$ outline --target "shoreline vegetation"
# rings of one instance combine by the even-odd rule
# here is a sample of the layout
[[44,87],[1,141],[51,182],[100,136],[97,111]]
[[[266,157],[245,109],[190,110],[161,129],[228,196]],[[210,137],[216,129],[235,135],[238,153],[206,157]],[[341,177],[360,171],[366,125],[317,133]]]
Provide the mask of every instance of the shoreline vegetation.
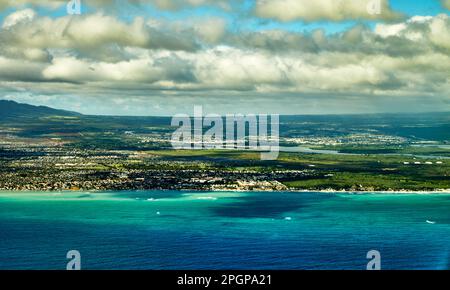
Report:
[[45,190],[6,190],[0,189],[0,194],[5,193],[28,193],[32,192],[39,193],[81,193],[90,194],[97,193],[120,192],[150,192],[154,191],[169,192],[189,192],[197,194],[208,193],[234,192],[239,193],[246,193],[250,192],[257,193],[259,192],[264,193],[277,193],[275,192],[284,193],[319,193],[342,194],[356,195],[371,194],[393,194],[391,195],[412,194],[424,195],[433,194],[450,194],[450,189],[446,189],[430,191],[395,190],[389,191],[360,191],[338,190],[331,189],[323,190],[294,190],[296,189],[282,191],[258,190],[249,191],[247,190],[193,190],[189,189],[169,190],[159,189],[137,190],[51,190],[53,191]]

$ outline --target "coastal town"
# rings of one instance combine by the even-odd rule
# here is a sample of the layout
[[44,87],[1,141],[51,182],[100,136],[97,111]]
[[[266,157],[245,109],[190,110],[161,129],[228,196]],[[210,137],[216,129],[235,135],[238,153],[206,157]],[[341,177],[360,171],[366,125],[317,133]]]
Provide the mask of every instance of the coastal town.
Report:
[[69,190],[141,190],[150,189],[173,190],[262,190],[267,191],[288,189],[277,180],[295,179],[308,175],[314,174],[314,170],[283,170],[262,172],[257,170],[220,168],[215,166],[212,162],[194,160],[186,161],[166,160],[155,152],[148,152],[93,150],[67,149],[59,143],[50,143],[45,147],[33,146],[15,145],[3,143],[3,148],[0,152],[0,161],[2,165],[0,172],[0,190],[33,190],[46,191]]
[[[260,152],[241,149],[174,149],[170,141],[176,127],[171,126],[170,118],[160,117],[123,117],[89,116],[42,107],[37,107],[3,101],[0,129],[0,190],[13,191],[66,191],[150,190],[235,191],[440,191],[450,189],[450,150],[446,130],[440,129],[447,124],[448,114],[433,114],[424,116],[417,125],[406,115],[389,122],[375,115],[368,118],[360,116],[327,117],[281,116],[280,121],[280,152],[275,160],[262,160]],[[350,122],[352,127],[342,126]],[[426,131],[421,128],[429,126]]]
[[[314,190],[372,191],[379,190],[442,190],[448,188],[449,172],[445,159],[418,159],[410,157],[391,157],[385,160],[391,164],[376,163],[365,156],[365,161],[372,164],[371,171],[379,181],[381,173],[386,177],[395,177],[400,181],[399,187],[395,187],[395,180],[388,180],[384,184],[371,182],[366,167],[358,165],[366,175],[362,178],[355,168],[348,168],[355,165],[355,156],[348,155],[348,160],[342,160],[346,155],[340,156],[341,164],[337,163],[334,155],[320,154],[282,153],[278,161],[265,162],[253,157],[252,152],[228,151],[211,151],[205,150],[200,153],[187,150],[124,150],[82,149],[71,146],[59,140],[49,139],[40,139],[34,140],[10,137],[2,139],[0,153],[0,190],[15,191],[67,191],[146,190],[238,191],[269,191]],[[435,183],[430,187],[413,180],[407,183],[408,177],[399,174],[411,174],[411,169],[424,171],[437,170],[429,174],[442,174],[443,184]],[[344,170],[352,172],[353,176],[349,176]],[[334,166],[328,165],[330,159]]]

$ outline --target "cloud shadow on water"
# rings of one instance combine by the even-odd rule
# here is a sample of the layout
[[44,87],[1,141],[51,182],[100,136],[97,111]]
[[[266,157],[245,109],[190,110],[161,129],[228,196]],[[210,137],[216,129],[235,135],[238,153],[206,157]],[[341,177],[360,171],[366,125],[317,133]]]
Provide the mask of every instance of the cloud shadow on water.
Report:
[[238,218],[281,218],[285,214],[289,212],[299,211],[309,206],[313,203],[325,199],[334,198],[330,195],[323,195],[307,193],[280,193],[276,192],[266,193],[260,192],[262,193],[253,193],[237,198],[239,199],[233,198],[233,201],[225,205],[212,208],[213,214],[223,217]]

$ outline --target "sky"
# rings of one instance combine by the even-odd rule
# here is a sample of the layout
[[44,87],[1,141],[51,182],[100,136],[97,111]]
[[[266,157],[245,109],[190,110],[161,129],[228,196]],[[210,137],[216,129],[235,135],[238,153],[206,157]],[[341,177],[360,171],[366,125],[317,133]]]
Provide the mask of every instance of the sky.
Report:
[[251,113],[288,114],[360,114],[384,112],[423,112],[450,111],[450,0],[196,0],[81,0],[81,14],[68,13],[66,0],[0,0],[0,98],[26,103],[76,111],[87,114],[116,115],[158,115],[169,116],[181,113],[193,113],[194,106],[203,106],[204,113],[219,114]]

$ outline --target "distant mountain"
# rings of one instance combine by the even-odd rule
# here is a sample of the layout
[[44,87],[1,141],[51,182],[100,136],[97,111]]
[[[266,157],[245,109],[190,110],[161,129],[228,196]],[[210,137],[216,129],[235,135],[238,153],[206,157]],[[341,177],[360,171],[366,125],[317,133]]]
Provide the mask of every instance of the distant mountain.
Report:
[[66,117],[77,116],[81,116],[81,114],[74,112],[62,110],[59,110],[44,106],[35,106],[26,104],[18,103],[14,101],[4,100],[0,100],[0,119],[28,118],[36,118],[48,116],[61,116]]

